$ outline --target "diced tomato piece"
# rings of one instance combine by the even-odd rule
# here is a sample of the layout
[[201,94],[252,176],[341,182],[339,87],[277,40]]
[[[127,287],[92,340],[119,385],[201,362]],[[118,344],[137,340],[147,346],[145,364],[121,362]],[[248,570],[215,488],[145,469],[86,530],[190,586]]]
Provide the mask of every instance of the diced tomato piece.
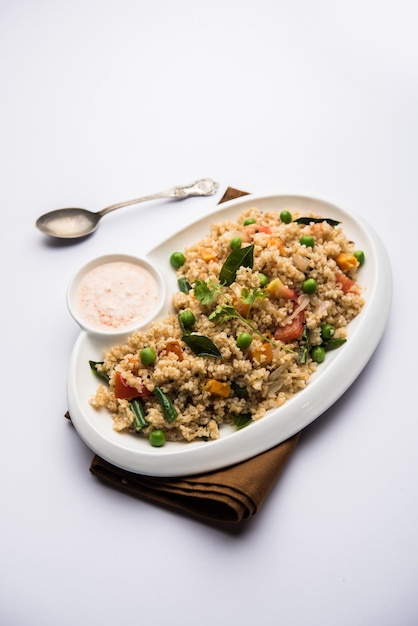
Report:
[[302,336],[304,327],[305,316],[304,311],[300,311],[298,315],[294,317],[290,323],[282,327],[277,328],[274,334],[274,338],[279,341],[285,342],[289,342],[298,339]]
[[345,275],[346,274],[341,273],[337,273],[336,276],[336,281],[341,284],[343,292],[346,294],[350,292],[356,292],[358,291],[358,287],[355,282]]
[[276,299],[283,298],[287,300],[295,300],[297,296],[296,292],[292,289],[285,286],[279,278],[274,278],[266,287],[266,289],[272,298]]
[[116,398],[129,400],[136,397],[142,397],[150,395],[151,393],[143,384],[141,391],[136,388],[129,386],[126,382],[121,373],[118,370],[115,375],[115,388],[114,392]]

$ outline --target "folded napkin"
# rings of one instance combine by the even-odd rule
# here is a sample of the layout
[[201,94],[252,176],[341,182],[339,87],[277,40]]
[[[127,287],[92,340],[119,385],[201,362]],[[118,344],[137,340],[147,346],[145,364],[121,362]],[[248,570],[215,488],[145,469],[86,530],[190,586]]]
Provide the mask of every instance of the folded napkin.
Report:
[[[107,484],[124,492],[157,504],[172,508],[209,522],[236,524],[253,516],[257,513],[286,465],[299,439],[299,433],[286,441],[271,449],[246,461],[219,470],[198,475],[172,478],[151,477],[133,473],[115,467],[95,454],[90,467],[91,472]],[[248,194],[242,191],[229,187],[221,199],[219,203]]]

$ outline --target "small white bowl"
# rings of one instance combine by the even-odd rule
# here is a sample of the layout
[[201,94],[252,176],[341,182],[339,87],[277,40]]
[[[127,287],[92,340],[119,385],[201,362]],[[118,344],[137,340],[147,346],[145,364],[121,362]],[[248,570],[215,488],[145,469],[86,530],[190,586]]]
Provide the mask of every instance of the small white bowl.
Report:
[[74,275],[67,288],[67,306],[72,316],[82,329],[92,334],[103,336],[125,335],[148,325],[160,312],[166,297],[164,281],[158,270],[149,262],[142,258],[125,254],[108,254],[94,259],[87,263]]

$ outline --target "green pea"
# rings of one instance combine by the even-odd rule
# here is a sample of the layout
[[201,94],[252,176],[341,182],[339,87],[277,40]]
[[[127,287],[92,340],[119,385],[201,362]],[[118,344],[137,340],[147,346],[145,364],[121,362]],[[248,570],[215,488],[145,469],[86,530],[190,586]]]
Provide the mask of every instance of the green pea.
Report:
[[195,316],[193,313],[190,309],[186,309],[179,314],[179,320],[183,327],[186,328],[191,328],[194,324],[196,320],[195,321]]
[[265,287],[269,282],[269,278],[264,274],[263,273],[259,273],[258,275],[259,279],[259,283],[261,287]]
[[156,429],[149,434],[149,440],[150,444],[154,447],[161,447],[165,444],[166,440],[166,438],[165,433],[161,430]]
[[147,365],[152,365],[156,360],[156,354],[154,350],[150,347],[144,347],[140,352],[140,357],[142,364]]
[[306,235],[307,236],[302,236],[299,241],[301,245],[305,245],[307,247],[314,247],[314,239],[312,236]]
[[240,349],[244,350],[248,348],[251,345],[252,341],[252,337],[249,333],[243,332],[238,336],[236,340],[236,344]]
[[172,266],[176,269],[178,269],[185,264],[185,256],[182,252],[176,251],[175,253],[174,251],[170,257],[170,262]]
[[246,226],[251,224],[255,224],[256,222],[257,221],[253,218],[248,218],[244,220],[243,225]]
[[316,292],[317,288],[317,283],[315,279],[311,278],[305,280],[302,284],[302,289],[305,294],[312,294]]
[[335,332],[335,328],[333,325],[326,323],[321,326],[321,335],[323,339],[329,339],[333,336]]
[[361,250],[355,250],[357,251],[353,252],[353,256],[356,258],[360,265],[362,265],[365,261],[365,255],[363,251]]
[[312,348],[311,355],[312,360],[317,363],[322,363],[325,359],[326,353],[324,348],[320,346],[314,346],[316,347]]
[[235,250],[240,249],[242,244],[242,240],[241,237],[237,236],[231,240],[229,245],[230,245],[231,250]]
[[280,214],[280,219],[283,223],[288,224],[292,221],[292,216],[290,212],[286,210],[283,210]]

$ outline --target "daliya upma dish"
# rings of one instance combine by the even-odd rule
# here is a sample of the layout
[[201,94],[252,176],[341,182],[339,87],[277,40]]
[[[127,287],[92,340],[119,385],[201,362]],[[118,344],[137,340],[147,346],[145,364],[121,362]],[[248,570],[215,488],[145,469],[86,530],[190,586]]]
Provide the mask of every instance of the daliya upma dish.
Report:
[[106,409],[111,416],[114,429],[147,437],[152,445],[161,446],[167,441],[213,440],[218,438],[222,424],[229,424],[238,429],[262,418],[268,410],[279,407],[306,386],[311,375],[327,357],[328,351],[341,348],[348,339],[348,324],[360,313],[364,303],[357,277],[366,256],[345,235],[342,224],[325,216],[259,210],[250,207],[236,220],[214,224],[202,240],[184,250],[174,251],[167,261],[171,271],[177,272],[178,290],[172,297],[173,313],[133,333],[123,345],[116,345],[103,355],[103,361],[90,361],[92,372],[102,380],[90,402],[95,409]]

